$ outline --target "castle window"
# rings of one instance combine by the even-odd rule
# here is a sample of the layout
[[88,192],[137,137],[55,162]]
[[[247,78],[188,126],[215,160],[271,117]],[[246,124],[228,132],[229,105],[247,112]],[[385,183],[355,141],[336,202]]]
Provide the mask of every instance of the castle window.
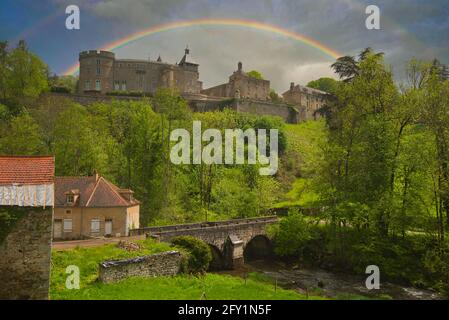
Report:
[[86,81],[85,82],[85,90],[90,90],[90,81],[88,80]]
[[120,81],[115,81],[114,84],[114,90],[120,90]]
[[122,81],[122,86],[121,90],[126,91],[127,90],[126,87],[126,81]]
[[101,89],[101,80],[96,80],[95,85],[95,90],[100,91]]
[[97,59],[97,65],[96,69],[97,75],[100,75],[101,72],[100,67],[100,61],[101,60]]

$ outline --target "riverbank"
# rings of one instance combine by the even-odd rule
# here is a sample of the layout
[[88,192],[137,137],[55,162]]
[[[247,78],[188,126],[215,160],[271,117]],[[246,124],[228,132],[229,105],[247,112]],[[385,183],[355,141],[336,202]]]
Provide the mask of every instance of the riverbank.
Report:
[[266,282],[276,284],[281,288],[293,290],[301,294],[308,295],[319,296],[326,298],[343,300],[362,299],[425,300],[438,300],[442,298],[438,293],[432,290],[420,289],[400,285],[381,281],[381,285],[379,290],[368,290],[365,285],[366,277],[357,275],[338,273],[334,273],[318,268],[305,268],[295,265],[291,265],[277,261],[272,261],[259,260],[246,263],[242,268],[235,270],[223,271],[217,272],[220,274],[227,274],[244,278],[249,274],[255,272],[264,276]]

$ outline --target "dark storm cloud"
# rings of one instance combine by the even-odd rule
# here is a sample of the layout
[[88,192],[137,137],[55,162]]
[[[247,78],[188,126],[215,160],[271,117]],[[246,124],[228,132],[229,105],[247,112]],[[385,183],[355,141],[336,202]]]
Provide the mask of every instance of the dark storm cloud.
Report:
[[[119,29],[134,31],[162,23],[195,18],[225,18],[250,19],[277,25],[287,29],[307,35],[345,54],[355,55],[369,45],[376,50],[385,52],[387,61],[400,76],[407,60],[413,57],[430,59],[437,57],[448,64],[449,57],[449,1],[445,0],[424,1],[420,0],[384,0],[380,1],[338,0],[229,0],[225,1],[211,0],[104,0],[92,1],[85,0],[77,2],[97,19],[99,23],[109,23]],[[133,57],[145,57],[149,54],[161,54],[172,62],[179,60],[183,47],[189,43],[196,58],[201,65],[201,76],[207,86],[226,81],[227,77],[234,69],[237,61],[244,60],[244,65],[251,69],[261,70],[278,91],[286,89],[290,81],[303,82],[332,74],[328,66],[332,61],[317,51],[288,39],[271,34],[238,28],[192,27],[146,38],[117,51],[120,56]],[[377,31],[365,29],[365,7],[370,4],[378,5],[381,10],[381,30]],[[74,1],[53,0],[61,6]]]

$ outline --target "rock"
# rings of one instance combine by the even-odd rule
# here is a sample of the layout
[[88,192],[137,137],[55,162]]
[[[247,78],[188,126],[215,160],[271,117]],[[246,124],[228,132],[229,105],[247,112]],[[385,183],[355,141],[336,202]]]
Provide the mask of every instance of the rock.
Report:
[[118,242],[117,247],[121,249],[123,249],[127,251],[137,251],[141,250],[141,246],[138,244],[133,242],[122,240]]

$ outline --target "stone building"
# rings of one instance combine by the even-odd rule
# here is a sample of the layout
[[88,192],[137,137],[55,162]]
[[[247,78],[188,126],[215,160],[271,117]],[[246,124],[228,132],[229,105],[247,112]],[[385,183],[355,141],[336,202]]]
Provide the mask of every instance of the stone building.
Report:
[[37,157],[19,156],[0,156],[0,299],[48,299],[50,274],[52,221],[54,197],[54,158],[46,156]]
[[83,177],[55,177],[55,208],[53,228],[53,235],[54,239],[79,239],[91,237],[112,236],[128,236],[130,229],[139,228],[139,212],[140,204],[133,196],[133,191],[128,189],[121,189],[116,186],[104,178],[97,174],[93,176]]
[[[107,98],[111,98],[107,93],[120,91],[125,92],[142,92],[151,95],[159,88],[176,88],[187,101],[193,110],[199,112],[219,110],[230,108],[240,112],[248,112],[253,114],[278,116],[288,123],[295,123],[319,118],[320,116],[316,111],[324,105],[328,94],[325,92],[291,83],[290,89],[282,94],[283,98],[272,102],[270,95],[270,81],[249,76],[243,69],[243,64],[239,62],[236,70],[229,77],[228,82],[202,90],[202,83],[199,79],[199,64],[192,60],[189,49],[186,47],[184,55],[178,63],[174,64],[163,63],[160,57],[155,61],[130,59],[116,59],[114,53],[103,51],[89,51],[81,52],[79,56],[80,70],[78,87],[80,93],[76,98],[79,103],[86,104],[93,100],[98,101],[103,101]],[[124,98],[115,95],[113,99]],[[132,97],[124,97],[128,99]]]
[[299,115],[299,119],[303,121],[306,120],[317,120],[320,116],[316,111],[320,109],[325,103],[327,98],[328,93],[315,89],[299,85],[295,85],[293,81],[290,85],[290,89],[282,94],[284,102],[294,105],[298,109]]
[[79,74],[79,93],[99,93],[104,94],[115,91],[142,92],[152,94],[159,88],[177,88],[181,94],[199,94],[202,88],[202,83],[199,79],[198,64],[191,59],[190,50],[186,47],[184,55],[178,64],[171,64],[163,62],[160,56],[156,61],[133,59],[116,59],[114,52],[92,50],[81,52],[79,56],[80,69]]
[[243,71],[243,67],[241,62],[238,63],[238,68],[229,78],[228,83],[222,84],[217,86],[202,90],[201,93],[208,96],[216,97],[233,98],[252,99],[265,101],[269,100],[270,88],[270,81],[251,77]]

